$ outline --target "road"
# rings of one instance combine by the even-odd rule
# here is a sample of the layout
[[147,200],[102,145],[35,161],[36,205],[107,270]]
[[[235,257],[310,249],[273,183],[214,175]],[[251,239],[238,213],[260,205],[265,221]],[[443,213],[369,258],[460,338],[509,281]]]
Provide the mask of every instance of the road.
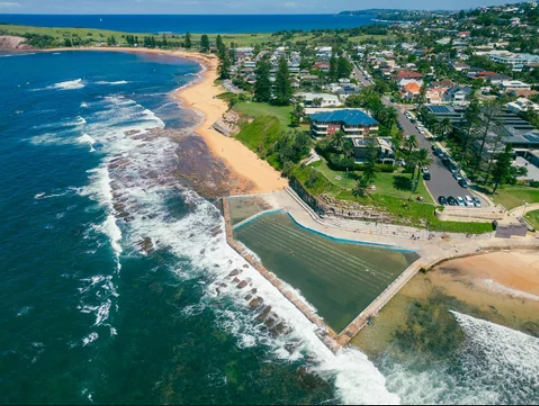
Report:
[[353,65],[355,78],[360,82],[362,86],[366,87],[372,85],[372,82],[369,81],[358,66],[360,66],[358,64],[354,62]]
[[[404,114],[401,107],[393,103],[387,98],[383,96],[383,101],[386,106],[394,107],[398,112],[398,119],[406,136],[415,135],[418,140],[419,148],[427,150],[433,162],[430,168],[431,176],[431,181],[426,181],[426,185],[432,196],[437,200],[442,196],[447,197],[455,197],[475,196],[471,191],[461,187],[447,167],[445,166],[440,158],[434,155],[431,142],[422,134],[418,131],[416,127]],[[357,80],[364,86],[368,86],[373,84],[365,76],[359,67],[357,63],[354,63],[354,74]],[[490,205],[482,198],[478,195],[484,207]]]
[[[418,140],[418,148],[425,149],[429,152],[429,155],[433,162],[430,168],[431,176],[431,180],[425,182],[427,187],[432,195],[437,201],[442,196],[447,197],[455,197],[475,196],[471,191],[461,187],[452,174],[439,157],[435,156],[432,150],[432,143],[422,134],[418,131],[416,127],[405,115],[400,107],[390,102],[390,100],[384,97],[383,101],[386,106],[391,106],[397,109],[399,117],[398,119],[406,136],[415,135]],[[484,207],[489,205],[487,202],[478,196],[481,200]]]

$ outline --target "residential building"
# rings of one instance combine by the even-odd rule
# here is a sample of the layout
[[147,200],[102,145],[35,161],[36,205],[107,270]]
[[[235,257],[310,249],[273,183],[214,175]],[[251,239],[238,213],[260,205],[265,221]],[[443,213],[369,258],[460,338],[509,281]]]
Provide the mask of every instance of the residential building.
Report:
[[504,81],[499,84],[500,89],[506,93],[517,90],[531,90],[531,85],[528,84],[517,80],[513,80],[509,81]]
[[473,93],[473,89],[468,86],[461,87],[457,86],[446,91],[444,94],[443,100],[450,103],[460,105],[465,104],[470,97]]
[[327,73],[330,71],[330,63],[326,62],[316,62],[313,66],[313,70],[316,71],[321,71]]
[[412,82],[403,87],[403,88],[400,92],[403,98],[407,100],[414,100],[421,95],[421,86],[416,82]]
[[455,71],[460,72],[465,72],[469,71],[471,67],[467,64],[460,62],[453,62],[451,65]]
[[427,103],[434,105],[438,105],[442,104],[444,95],[448,89],[436,88],[429,88],[431,89],[427,89],[425,96]]
[[524,98],[519,98],[519,99],[513,102],[507,104],[507,106],[508,110],[512,112],[517,114],[528,111],[533,110],[537,112],[539,112],[539,104],[535,103],[528,99]]
[[524,67],[534,64],[539,63],[539,56],[530,54],[521,54],[513,53],[505,51],[494,51],[487,54],[487,56],[495,62],[501,64],[507,65],[511,67],[513,71],[522,71]]
[[338,131],[343,130],[348,137],[364,137],[377,134],[379,129],[379,123],[361,109],[334,109],[332,110],[322,111],[310,115],[311,125],[311,135],[316,138],[321,137],[326,137],[331,136]]
[[354,147],[355,158],[358,163],[365,162],[367,158],[369,142],[375,142],[379,153],[378,157],[380,162],[383,164],[387,164],[394,165],[396,160],[395,149],[390,139],[381,137],[368,137],[350,137]]
[[306,92],[297,94],[297,98],[298,97],[302,99],[302,104],[306,107],[320,107],[324,108],[331,107],[337,107],[341,105],[341,101],[338,96],[333,94],[321,93],[314,93]]

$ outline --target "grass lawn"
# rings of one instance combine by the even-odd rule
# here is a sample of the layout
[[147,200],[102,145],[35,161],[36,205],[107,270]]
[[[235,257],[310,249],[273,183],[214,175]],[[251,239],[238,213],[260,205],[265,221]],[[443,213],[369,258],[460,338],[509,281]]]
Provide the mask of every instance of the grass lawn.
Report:
[[[63,46],[64,38],[68,38],[72,36],[77,36],[83,39],[92,40],[96,42],[106,41],[106,37],[115,36],[119,45],[125,45],[125,35],[131,35],[138,36],[141,41],[143,37],[154,35],[157,39],[163,36],[149,33],[136,33],[94,29],[80,28],[34,27],[30,26],[6,24],[0,24],[0,33],[4,32],[13,35],[23,36],[27,34],[47,35],[55,38],[59,45]],[[221,34],[224,42],[228,44],[233,42],[239,46],[252,46],[265,44],[278,40],[268,33],[254,34]],[[167,39],[180,42],[183,38],[183,34],[166,34]],[[192,34],[193,45],[196,47],[200,41],[201,34]],[[209,38],[211,42],[215,42],[217,34],[208,34]]]
[[494,196],[491,196],[497,204],[503,205],[506,209],[511,210],[517,207],[523,206],[526,203],[539,203],[539,189],[535,188],[528,187],[522,186],[506,186],[499,189]]
[[534,226],[536,230],[539,230],[539,211],[531,211],[533,212],[529,212],[526,216],[526,219]]
[[273,116],[278,118],[283,127],[289,127],[291,122],[290,114],[293,108],[292,106],[274,106],[267,103],[247,102],[241,102],[234,106],[234,109],[238,112],[253,118],[265,116]]
[[[423,196],[425,203],[434,204],[423,182],[420,183],[416,192],[412,194],[410,190],[410,174],[392,173],[378,173],[374,183],[377,189],[373,194],[383,195],[403,199],[408,199],[411,197]],[[328,180],[341,189],[350,190],[354,189],[357,184],[357,180],[361,174],[360,172],[354,173],[349,173],[334,171],[329,168],[324,159],[311,166],[322,173]]]
[[[436,205],[420,203],[398,197],[381,194],[380,189],[375,193],[367,197],[355,197],[349,189],[345,189],[329,180],[325,175],[329,173],[320,163],[318,168],[304,167],[297,168],[293,175],[314,195],[326,194],[341,200],[355,201],[363,205],[376,207],[390,214],[395,224],[426,228],[432,231],[438,231],[452,233],[484,234],[493,231],[493,224],[475,223],[442,222],[435,215]],[[386,182],[380,182],[381,190],[388,190]],[[317,176],[312,176],[313,172]]]

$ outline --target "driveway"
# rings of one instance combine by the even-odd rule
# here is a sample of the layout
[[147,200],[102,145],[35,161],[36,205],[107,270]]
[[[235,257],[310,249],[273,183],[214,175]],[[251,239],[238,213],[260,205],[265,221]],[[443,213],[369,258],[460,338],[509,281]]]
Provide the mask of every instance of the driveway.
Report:
[[[439,157],[435,156],[432,150],[432,143],[423,135],[419,132],[414,124],[405,116],[400,107],[392,103],[384,96],[383,101],[386,106],[391,106],[397,109],[399,117],[398,119],[403,129],[405,135],[415,135],[418,140],[419,148],[427,150],[433,162],[430,168],[431,176],[431,180],[425,182],[430,192],[437,202],[439,197],[443,196],[447,198],[451,196],[455,197],[476,196],[471,190],[467,190],[461,187],[452,174]],[[490,206],[482,197],[478,196],[481,200],[484,207]]]

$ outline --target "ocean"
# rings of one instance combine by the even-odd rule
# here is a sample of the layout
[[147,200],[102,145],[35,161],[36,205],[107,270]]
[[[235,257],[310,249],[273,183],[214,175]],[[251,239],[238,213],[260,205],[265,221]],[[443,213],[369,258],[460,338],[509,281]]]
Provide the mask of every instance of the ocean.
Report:
[[[225,243],[224,223],[214,199],[202,197],[178,168],[191,156],[181,140],[189,138],[200,117],[171,99],[170,92],[197,79],[201,67],[192,62],[159,55],[141,55],[101,52],[56,52],[0,57],[0,189],[0,276],[0,404],[388,404],[463,403],[537,403],[539,340],[462,314],[455,316],[469,338],[468,347],[449,356],[462,358],[459,368],[445,367],[440,363],[411,364],[387,357],[372,363],[360,350],[348,349],[335,356],[317,339],[314,326]],[[256,316],[228,276],[239,269],[259,295],[292,330],[283,335],[274,334],[256,321]]]
[[0,22],[14,24],[47,27],[75,27],[103,29],[137,33],[168,33],[183,34],[187,31],[194,33],[227,33],[231,34],[242,33],[266,33],[289,30],[338,29],[357,27],[374,23],[372,15],[356,16],[314,14],[310,15],[36,15],[0,14]]

